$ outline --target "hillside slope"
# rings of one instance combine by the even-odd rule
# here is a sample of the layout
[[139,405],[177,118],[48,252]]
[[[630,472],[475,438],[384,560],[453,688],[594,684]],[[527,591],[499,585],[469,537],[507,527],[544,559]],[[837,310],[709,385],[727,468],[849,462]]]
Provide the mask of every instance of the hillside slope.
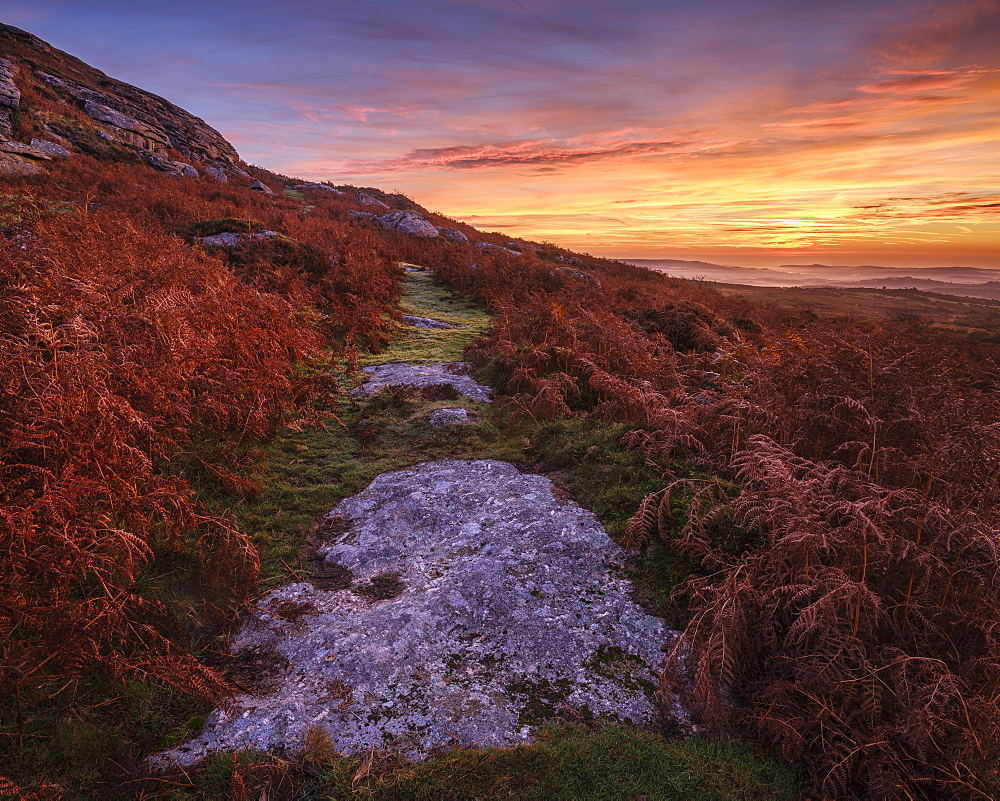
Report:
[[[400,194],[331,183],[312,184],[247,165],[208,127],[163,100],[116,82],[22,32],[5,30],[0,92],[11,135],[0,144],[8,174],[0,191],[0,620],[0,760],[4,774],[38,797],[132,797],[141,792],[249,796],[405,797],[396,786],[415,776],[458,797],[508,797],[507,788],[580,787],[584,769],[564,780],[551,768],[588,742],[617,742],[606,775],[634,756],[645,783],[628,789],[697,787],[708,798],[790,797],[788,784],[759,785],[761,761],[753,747],[596,732],[586,715],[542,698],[571,728],[525,752],[472,752],[419,769],[340,760],[314,731],[295,760],[230,754],[191,774],[150,778],[146,756],[194,736],[209,709],[244,681],[285,669],[264,653],[235,665],[226,640],[260,592],[311,573],[325,512],[377,475],[430,459],[499,458],[551,476],[559,493],[573,493],[632,554],[637,599],[682,632],[659,679],[658,702],[684,695],[706,732],[755,741],[801,767],[818,797],[978,799],[1000,795],[1000,553],[1000,427],[1000,353],[996,347],[905,321],[828,320],[763,305],[629,265],[473,229],[429,212]],[[421,317],[432,287],[402,295],[403,263],[418,264],[454,296],[455,324],[490,314],[491,324],[464,352],[495,399],[467,430],[439,431],[423,424],[444,396],[393,388],[355,399],[358,366],[395,340],[395,353],[412,351],[414,339],[402,316]],[[714,755],[732,748],[753,764],[718,777]],[[621,669],[619,653],[593,669]],[[289,624],[308,609],[281,607]],[[348,700],[331,683],[330,704]]]

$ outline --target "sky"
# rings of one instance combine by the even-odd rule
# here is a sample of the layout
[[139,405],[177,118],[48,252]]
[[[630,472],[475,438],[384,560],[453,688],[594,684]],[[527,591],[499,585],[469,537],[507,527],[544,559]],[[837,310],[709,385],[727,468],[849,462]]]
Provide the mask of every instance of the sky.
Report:
[[429,0],[285,0],[277,2],[214,0],[2,0],[0,20],[21,27],[115,77],[166,97],[220,129],[247,161],[290,176],[401,191],[426,207],[476,226],[611,257],[694,259],[749,266],[801,263],[1000,267],[1000,0]]

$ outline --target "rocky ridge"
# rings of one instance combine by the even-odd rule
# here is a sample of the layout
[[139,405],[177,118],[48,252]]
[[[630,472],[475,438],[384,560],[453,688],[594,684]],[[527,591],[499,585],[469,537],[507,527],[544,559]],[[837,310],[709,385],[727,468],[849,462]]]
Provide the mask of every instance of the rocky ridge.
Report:
[[[35,138],[47,142],[45,149],[34,144],[35,152],[14,152],[8,147],[0,161],[0,170],[13,174],[36,171],[46,157],[52,158],[52,144],[68,152],[78,149],[87,153],[111,145],[141,156],[153,167],[177,175],[199,176],[192,161],[227,175],[241,173],[238,153],[220,133],[199,118],[160,97],[113,78],[18,28],[0,24],[0,137],[7,139]],[[45,116],[35,116],[34,97],[47,102]],[[53,112],[52,106],[62,107],[62,113]]]

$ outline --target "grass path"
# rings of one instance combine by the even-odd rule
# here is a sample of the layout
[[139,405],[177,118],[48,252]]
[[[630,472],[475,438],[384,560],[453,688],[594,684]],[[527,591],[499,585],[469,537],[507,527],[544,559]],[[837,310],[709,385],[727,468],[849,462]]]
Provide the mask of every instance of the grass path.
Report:
[[454,325],[452,329],[422,329],[407,325],[401,325],[388,348],[380,353],[363,355],[358,361],[363,367],[391,362],[404,362],[414,364],[427,364],[460,360],[466,346],[488,329],[491,316],[480,307],[434,284],[431,274],[426,271],[406,273],[401,306],[404,314],[428,318]]
[[[253,534],[264,564],[266,587],[298,579],[309,567],[302,557],[311,523],[345,497],[357,493],[378,475],[428,460],[491,458],[511,462],[530,470],[545,466],[559,484],[572,490],[581,504],[595,510],[610,531],[618,528],[648,489],[641,459],[619,445],[624,426],[605,427],[575,419],[540,426],[505,426],[491,416],[489,406],[460,397],[443,400],[410,388],[389,388],[364,400],[345,400],[337,411],[347,428],[331,425],[328,430],[287,430],[259,448],[255,478],[262,487],[261,494],[232,508],[242,528]],[[565,722],[548,724],[540,730],[537,743],[508,748],[458,750],[413,766],[388,757],[380,765],[360,758],[341,758],[319,746],[299,768],[301,783],[295,797],[307,799],[536,799],[621,799],[735,801],[749,798],[791,801],[799,796],[796,778],[787,768],[751,744],[713,739],[672,741],[650,732],[619,726],[591,726]],[[404,313],[451,323],[453,329],[421,329],[402,325],[386,350],[359,359],[363,366],[399,361],[420,364],[460,360],[465,347],[490,326],[488,312],[434,284],[428,272],[406,273],[402,306]],[[201,788],[226,782],[237,764],[249,759],[265,765],[271,756],[222,754],[208,761],[198,772]],[[432,411],[446,406],[467,408],[473,421],[467,425],[432,428],[427,419]],[[214,798],[210,791],[194,790],[187,798]],[[661,572],[664,566],[650,563],[649,568]]]

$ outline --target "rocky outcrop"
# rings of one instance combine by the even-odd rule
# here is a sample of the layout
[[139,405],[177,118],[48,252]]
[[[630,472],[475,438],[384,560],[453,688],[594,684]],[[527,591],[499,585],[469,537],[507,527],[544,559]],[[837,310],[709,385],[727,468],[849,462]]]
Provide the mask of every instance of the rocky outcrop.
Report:
[[469,238],[460,230],[452,227],[438,227],[437,229],[440,235],[448,239],[459,243],[466,244],[470,242]]
[[301,191],[323,191],[335,194],[336,195],[344,195],[347,193],[324,184],[314,183],[307,183],[303,184],[298,184],[289,186],[290,189]]
[[20,103],[20,92],[14,80],[14,65],[8,60],[0,58],[0,137],[12,137],[12,118],[11,111],[18,108]]
[[209,236],[202,237],[198,240],[204,245],[216,247],[239,247],[255,239],[261,239],[279,236],[276,232],[268,230],[261,230],[253,233],[231,232],[224,232]]
[[363,192],[358,194],[357,199],[357,203],[360,205],[370,206],[383,209],[390,209],[389,205],[369,194]]
[[417,213],[410,211],[402,211],[396,210],[377,218],[379,223],[385,229],[404,233],[414,237],[431,238],[439,236],[437,228]]
[[161,172],[166,173],[175,177],[187,177],[197,179],[199,176],[198,171],[191,165],[184,162],[175,161],[157,153],[145,151],[139,151],[139,155],[148,165]]
[[[529,740],[533,727],[555,717],[604,718],[649,726],[660,718],[653,697],[663,657],[661,647],[678,636],[631,601],[631,585],[624,575],[625,553],[610,539],[592,513],[555,496],[551,481],[500,461],[438,461],[379,476],[362,492],[336,506],[321,529],[328,537],[315,548],[312,580],[287,585],[257,600],[250,621],[235,638],[234,655],[250,664],[271,666],[267,676],[257,669],[258,686],[210,714],[203,732],[189,743],[160,756],[158,763],[189,765],[214,752],[244,748],[292,753],[300,751],[311,726],[325,730],[336,753],[357,754],[390,749],[417,760],[440,748],[508,745]],[[684,711],[677,706],[671,717],[684,720]]]
[[53,158],[67,158],[72,155],[71,151],[64,147],[54,142],[38,138],[33,138],[30,143],[33,148]]
[[[61,101],[77,111],[66,115],[72,124],[60,125],[59,133],[73,141],[74,136],[85,145],[87,136],[83,123],[77,122],[79,111],[89,117],[95,129],[108,140],[127,148],[164,155],[168,149],[179,151],[186,161],[198,161],[228,171],[239,159],[237,152],[223,136],[202,120],[162,98],[115,79],[13,26],[0,25],[0,46],[5,58],[0,61],[0,108],[8,110],[19,107],[30,115],[33,110],[24,104],[14,78],[18,67],[23,80],[30,80],[43,87],[42,92],[52,100]],[[0,112],[0,135],[10,136],[9,131],[4,135],[4,115]]]
[[202,175],[212,180],[222,183],[228,183],[228,176],[225,170],[217,167],[207,167],[202,170]]
[[272,189],[258,179],[254,179],[250,187],[253,190],[258,191],[266,195],[273,195],[274,193]]
[[473,246],[485,251],[496,251],[505,252],[517,256],[523,255],[522,253],[493,243],[485,242],[476,242]]
[[36,174],[43,172],[43,162],[51,161],[52,156],[35,147],[11,140],[0,140],[0,175],[11,177]]

